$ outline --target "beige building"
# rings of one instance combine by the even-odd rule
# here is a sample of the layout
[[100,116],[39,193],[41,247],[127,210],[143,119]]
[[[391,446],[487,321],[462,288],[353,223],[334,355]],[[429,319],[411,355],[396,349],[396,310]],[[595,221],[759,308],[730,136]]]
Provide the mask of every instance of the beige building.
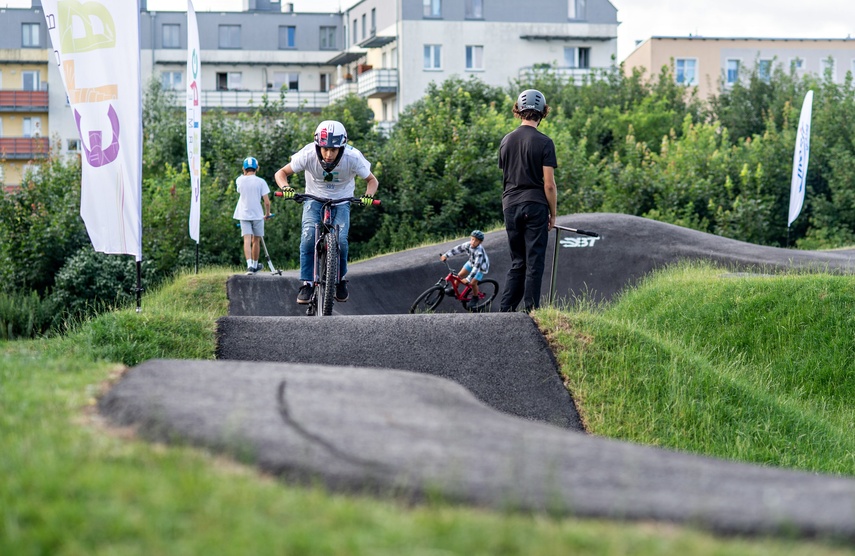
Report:
[[735,83],[742,68],[752,70],[757,64],[760,75],[770,75],[775,67],[781,66],[786,71],[793,67],[798,74],[811,73],[823,76],[827,70],[831,72],[832,81],[840,83],[845,79],[847,72],[855,70],[855,39],[731,38],[723,38],[691,36],[687,37],[652,37],[642,42],[624,61],[624,72],[628,75],[636,68],[643,68],[648,76],[659,74],[663,66],[671,66],[677,83],[698,87],[700,98],[706,98]]

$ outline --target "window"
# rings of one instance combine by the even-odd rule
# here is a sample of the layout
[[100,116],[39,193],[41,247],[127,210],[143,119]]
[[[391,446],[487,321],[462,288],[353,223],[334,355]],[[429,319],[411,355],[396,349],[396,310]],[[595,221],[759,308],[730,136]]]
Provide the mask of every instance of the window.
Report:
[[353,19],[351,30],[352,30],[352,44],[356,44],[358,39],[357,38],[357,19]]
[[180,48],[180,24],[163,24],[162,29],[162,46],[164,49],[171,48]]
[[372,8],[371,13],[371,22],[370,33],[373,37],[376,33],[376,8]]
[[424,17],[435,18],[441,18],[441,0],[423,0],[424,4]]
[[770,82],[771,78],[772,68],[772,60],[766,59],[762,59],[758,61],[758,67],[757,71],[759,79],[766,83]]
[[40,23],[22,23],[22,47],[27,47],[36,48],[41,47],[40,34]]
[[362,14],[361,19],[361,28],[362,34],[361,32],[362,39],[365,39],[367,35],[367,16],[366,14]]
[[163,90],[177,90],[182,88],[182,71],[165,71],[161,73],[161,85]]
[[590,69],[590,47],[564,47],[564,56],[565,66],[569,68],[573,68]]
[[424,69],[429,70],[437,70],[441,69],[441,45],[424,45]]
[[80,147],[80,140],[78,139],[68,139],[67,142],[67,150],[71,152],[80,152],[81,148]]
[[220,91],[237,90],[241,88],[242,76],[241,72],[221,72],[216,74],[216,89]]
[[237,49],[241,48],[241,29],[240,25],[219,25],[219,40],[218,44],[220,49]]
[[329,92],[332,80],[332,74],[326,73],[320,73],[320,92]]
[[466,45],[466,70],[484,70],[483,59],[483,46],[477,45]]
[[465,0],[465,17],[468,19],[483,19],[483,0]]
[[23,137],[41,137],[41,119],[37,117],[23,117]]
[[279,26],[279,49],[290,49],[295,48],[296,44],[295,40],[296,38],[296,26]]
[[283,90],[295,91],[299,90],[299,73],[283,72],[276,71],[273,75],[273,88],[276,90]]
[[320,26],[320,49],[336,49],[336,27],[328,26]]
[[582,20],[586,19],[586,6],[587,0],[568,0],[568,18],[575,20]]
[[22,71],[22,86],[23,90],[28,91],[38,91],[40,88],[40,71]]
[[690,59],[680,58],[675,60],[676,80],[678,84],[689,86],[697,85],[697,59]]
[[836,61],[833,57],[829,57],[821,61],[820,67],[821,73],[823,77],[828,76],[831,82],[836,82]]
[[391,49],[390,54],[390,63],[389,67],[393,69],[397,68],[397,49],[396,47]]
[[726,85],[730,86],[736,83],[739,77],[739,73],[740,61],[736,59],[728,59],[726,62]]
[[804,60],[797,57],[790,60],[790,70],[793,72],[801,72],[804,67]]

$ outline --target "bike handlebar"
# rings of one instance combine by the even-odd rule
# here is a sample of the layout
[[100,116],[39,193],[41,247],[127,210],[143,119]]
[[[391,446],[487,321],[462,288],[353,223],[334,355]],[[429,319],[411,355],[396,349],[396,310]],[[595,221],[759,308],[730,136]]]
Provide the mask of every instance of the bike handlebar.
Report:
[[555,225],[554,224],[554,228],[574,233],[587,236],[594,237],[600,237],[598,233],[590,231],[588,231],[566,227]]
[[[303,202],[306,200],[314,200],[321,203],[330,203],[334,205],[343,204],[346,202],[361,204],[363,200],[359,197],[353,197],[337,199],[333,199],[318,197],[310,194],[302,193],[304,194],[296,193],[290,199],[296,202]],[[381,205],[381,200],[375,198],[372,202],[373,207]],[[279,197],[283,197],[283,192],[281,191],[274,192],[274,196]]]

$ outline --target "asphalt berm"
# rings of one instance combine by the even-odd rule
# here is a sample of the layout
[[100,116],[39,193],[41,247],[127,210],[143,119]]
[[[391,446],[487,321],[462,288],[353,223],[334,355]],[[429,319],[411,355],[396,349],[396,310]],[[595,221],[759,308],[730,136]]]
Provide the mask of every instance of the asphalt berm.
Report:
[[[730,462],[598,438],[584,433],[572,400],[558,377],[555,360],[531,319],[523,314],[468,314],[447,298],[441,306],[448,314],[405,315],[413,299],[444,273],[437,254],[458,241],[389,255],[350,265],[351,301],[336,305],[332,318],[305,317],[296,303],[296,274],[235,276],[228,281],[229,315],[218,320],[218,361],[152,360],[132,369],[99,401],[99,411],[115,424],[136,426],[143,437],[159,441],[182,441],[234,454],[284,478],[325,484],[334,489],[369,492],[418,500],[428,493],[453,501],[497,508],[616,519],[655,520],[686,524],[726,533],[855,538],[855,480]],[[816,267],[837,273],[855,270],[852,251],[810,252],[760,247],[638,218],[611,214],[588,214],[559,218],[559,224],[601,233],[595,242],[573,241],[572,233],[560,238],[556,296],[559,300],[583,293],[605,301],[652,270],[683,259],[710,260],[727,265],[735,273],[773,273],[782,269]],[[489,276],[502,282],[508,265],[503,232],[493,232],[484,240],[493,265]],[[544,278],[544,293],[549,292],[550,263]]]

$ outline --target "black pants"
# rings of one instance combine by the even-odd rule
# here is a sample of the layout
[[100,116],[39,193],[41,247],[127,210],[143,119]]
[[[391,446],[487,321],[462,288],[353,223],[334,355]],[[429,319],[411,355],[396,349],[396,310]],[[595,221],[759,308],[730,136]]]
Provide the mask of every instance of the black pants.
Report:
[[528,312],[540,306],[541,289],[548,239],[549,207],[544,204],[530,202],[511,206],[504,211],[504,218],[511,255],[511,267],[508,271],[501,302],[501,312],[515,311],[521,300],[524,302],[524,309]]

